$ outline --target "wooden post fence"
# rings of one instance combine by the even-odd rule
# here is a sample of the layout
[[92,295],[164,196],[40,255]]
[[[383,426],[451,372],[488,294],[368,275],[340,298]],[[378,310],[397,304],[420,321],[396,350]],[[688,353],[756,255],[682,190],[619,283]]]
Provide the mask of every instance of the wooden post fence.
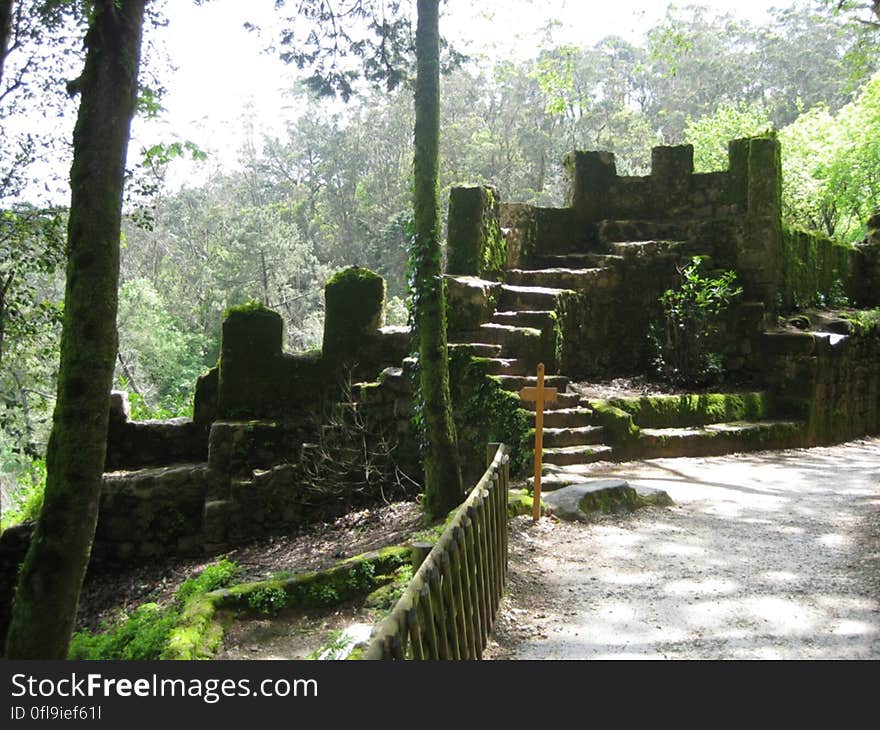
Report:
[[377,628],[363,657],[368,660],[421,659],[481,659],[507,579],[507,512],[509,481],[509,454],[505,444],[499,444],[487,469],[429,553],[423,559],[410,583],[389,615]]

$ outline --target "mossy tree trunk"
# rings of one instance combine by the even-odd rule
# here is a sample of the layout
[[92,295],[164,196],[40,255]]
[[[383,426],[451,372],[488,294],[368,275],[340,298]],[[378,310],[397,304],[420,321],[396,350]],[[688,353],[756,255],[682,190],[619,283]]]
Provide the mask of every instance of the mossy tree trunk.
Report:
[[13,0],[0,0],[0,84],[2,84],[4,66],[9,46],[12,24],[13,4]]
[[74,154],[71,172],[71,203],[68,228],[67,275],[57,400],[47,454],[47,480],[44,503],[19,580],[6,647],[7,658],[62,659],[66,657],[83,580],[89,560],[97,516],[106,447],[110,392],[117,348],[116,321],[122,191],[130,124],[135,107],[145,0],[94,0],[86,40],[85,67],[80,81],[81,101],[73,139]]
[[418,19],[416,39],[417,71],[415,99],[414,158],[414,297],[418,338],[420,387],[426,438],[424,506],[431,517],[440,517],[459,504],[464,494],[451,402],[440,242],[440,220],[438,194],[439,152],[439,0],[418,0]]

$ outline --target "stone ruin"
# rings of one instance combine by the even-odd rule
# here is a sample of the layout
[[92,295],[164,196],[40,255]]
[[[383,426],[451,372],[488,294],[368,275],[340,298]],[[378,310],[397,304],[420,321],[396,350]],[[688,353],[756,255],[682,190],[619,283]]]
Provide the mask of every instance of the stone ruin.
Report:
[[[691,146],[654,148],[650,176],[617,176],[612,153],[574,151],[563,161],[569,182],[566,206],[554,209],[500,201],[493,188],[454,188],[450,196],[447,280],[448,318],[455,413],[468,481],[480,475],[487,441],[503,440],[514,446],[514,464],[526,465],[533,416],[515,395],[542,361],[560,396],[545,412],[547,470],[605,459],[719,453],[738,449],[813,445],[880,431],[880,335],[838,317],[798,331],[779,326],[781,313],[842,286],[850,300],[865,308],[880,303],[880,220],[873,218],[866,243],[853,248],[808,233],[788,231],[781,223],[779,144],[772,136],[731,141],[728,170],[695,175]],[[328,408],[359,408],[379,433],[392,434],[397,462],[418,479],[418,434],[414,427],[411,347],[407,328],[383,328],[384,280],[357,266],[337,274],[327,283],[324,343],[321,351],[294,355],[283,352],[281,316],[259,305],[232,308],[224,319],[219,364],[198,380],[193,418],[162,422],[132,422],[120,394],[113,397],[105,480],[94,549],[95,559],[127,562],[208,553],[337,513],[344,505],[337,496],[324,500],[310,490],[302,466],[305,452],[326,432]],[[726,330],[725,371],[747,385],[736,392],[606,401],[585,399],[568,386],[571,381],[645,373],[651,365],[647,333],[659,314],[658,297],[677,282],[678,269],[694,255],[705,256],[711,268],[735,270],[744,289]],[[7,531],[0,542],[0,558],[13,572],[27,543],[27,527]],[[347,400],[344,377],[355,383]]]

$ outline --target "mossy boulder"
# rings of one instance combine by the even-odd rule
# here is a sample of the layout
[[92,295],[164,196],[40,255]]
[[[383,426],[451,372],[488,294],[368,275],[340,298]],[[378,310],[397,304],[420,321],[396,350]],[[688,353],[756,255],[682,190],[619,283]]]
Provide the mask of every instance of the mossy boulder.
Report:
[[544,500],[552,514],[563,520],[574,521],[591,521],[598,514],[615,514],[631,512],[650,505],[659,506],[668,506],[673,504],[668,494],[661,490],[644,487],[634,488],[625,481],[616,479],[607,479],[572,485],[547,494]]

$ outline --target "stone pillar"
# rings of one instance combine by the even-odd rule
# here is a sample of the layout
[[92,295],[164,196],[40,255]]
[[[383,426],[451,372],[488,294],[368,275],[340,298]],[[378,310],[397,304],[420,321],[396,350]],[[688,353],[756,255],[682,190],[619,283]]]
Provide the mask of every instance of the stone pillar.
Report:
[[217,409],[219,418],[258,418],[270,416],[277,410],[277,389],[281,365],[283,323],[279,314],[257,303],[253,303],[229,309],[222,324],[221,355],[219,365],[219,380]]
[[450,192],[448,219],[447,260],[446,272],[451,275],[490,276],[497,274],[505,268],[507,263],[507,251],[506,242],[499,225],[499,207],[497,190],[487,186],[453,188]]
[[367,269],[355,266],[336,272],[325,285],[325,318],[323,342],[323,355],[333,365],[359,361],[363,356],[362,349],[375,337],[384,320],[386,285],[381,276]]
[[742,138],[741,139],[731,140],[728,145],[729,174],[730,184],[730,198],[731,202],[745,209],[748,204],[748,178],[750,138]]
[[693,145],[687,145],[654,147],[652,151],[651,181],[656,215],[661,218],[671,218],[687,213],[690,207],[690,192],[691,178],[694,172]]
[[750,138],[749,143],[748,170],[748,212],[751,217],[764,217],[779,220],[781,213],[781,187],[782,183],[781,166],[781,148],[776,136]]
[[[775,134],[747,139],[748,153],[746,173],[746,215],[744,233],[739,242],[737,253],[737,270],[741,277],[747,298],[764,302],[766,314],[772,319],[775,315],[783,282],[783,263],[781,213],[781,165],[780,146]],[[738,177],[742,172],[742,143],[737,141],[734,151],[736,170],[732,172],[735,184],[742,185]]]
[[563,162],[567,180],[566,205],[574,209],[580,220],[591,222],[600,220],[608,217],[609,197],[610,189],[617,175],[614,153],[602,151],[575,151],[566,155]]

